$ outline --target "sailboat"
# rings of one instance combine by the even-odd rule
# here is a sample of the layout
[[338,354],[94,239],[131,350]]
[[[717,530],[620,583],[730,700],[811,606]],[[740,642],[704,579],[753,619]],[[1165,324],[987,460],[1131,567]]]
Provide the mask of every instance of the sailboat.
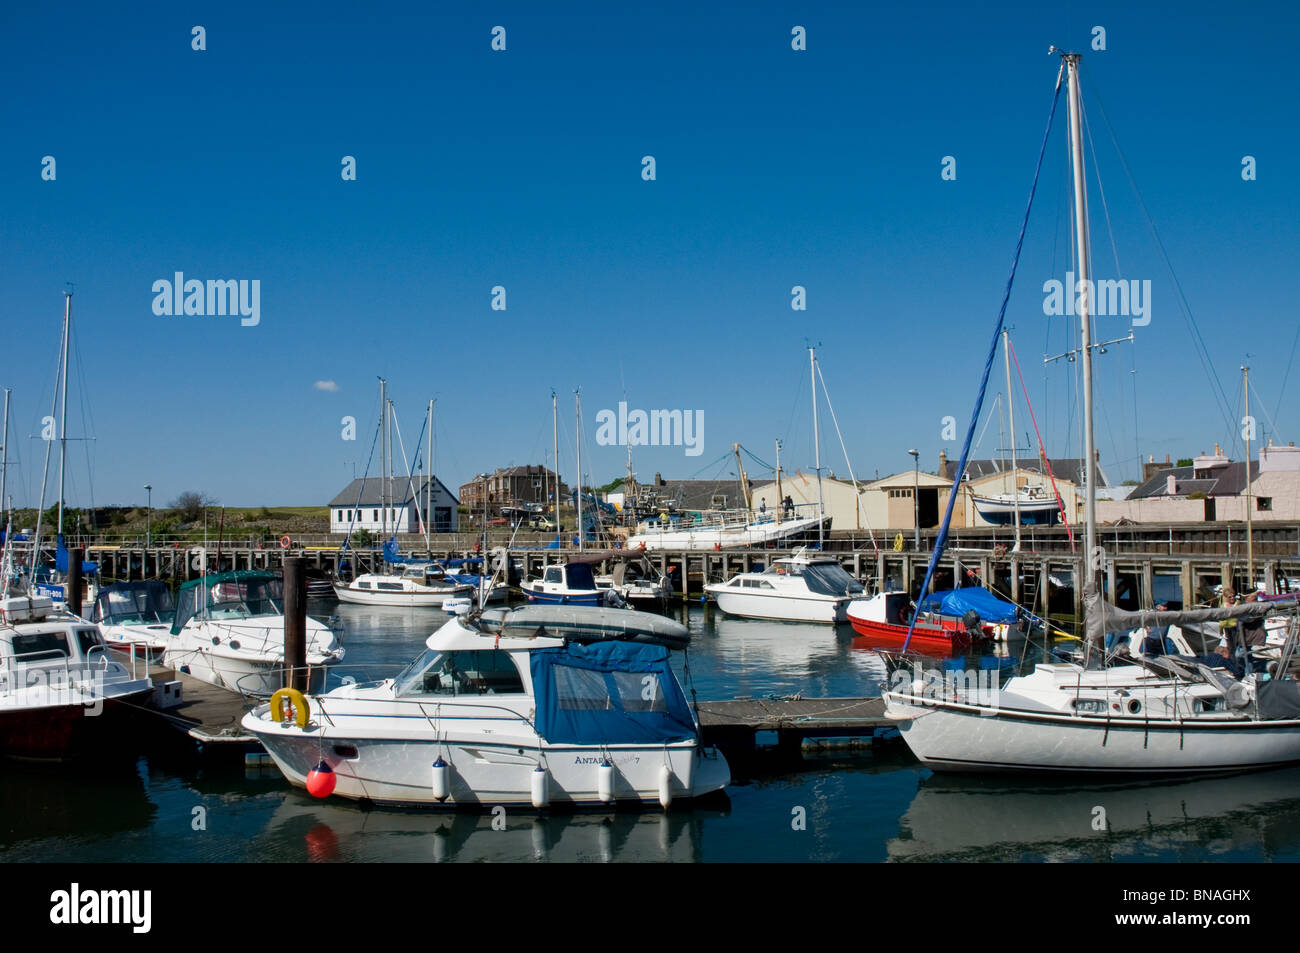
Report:
[[[386,396],[386,381],[380,378],[381,417],[379,426],[382,439],[380,490],[381,536],[389,537],[389,522],[392,521],[392,536],[384,541],[382,554],[387,572],[357,574],[347,582],[336,581],[333,592],[339,601],[352,604],[409,607],[442,607],[447,600],[466,597],[475,591],[475,586],[450,579],[444,568],[429,560],[402,560],[398,554],[396,536],[402,523],[394,505],[398,496],[392,472],[392,453],[391,432],[394,414],[391,400]],[[428,526],[428,513],[421,513],[419,493],[412,494],[410,466],[405,486],[408,500],[413,496],[417,517]],[[433,422],[431,405],[429,423]],[[405,512],[405,499],[401,509]]]
[[1021,548],[1020,529],[1021,525],[1053,525],[1059,521],[1060,511],[1057,500],[1041,485],[1020,487],[1020,476],[1015,444],[1015,404],[1011,384],[1009,330],[1003,329],[1002,339],[1007,387],[1007,405],[1011,444],[1010,448],[1011,458],[1012,492],[978,496],[971,494],[972,504],[982,519],[994,525],[1011,525],[1015,527],[1016,538],[1013,552]]
[[[64,540],[64,514],[66,459],[66,431],[68,376],[68,363],[71,335],[71,291],[65,291],[65,308],[61,336],[59,377],[56,383],[54,402],[50,417],[54,418],[56,410],[59,418],[58,429],[59,454],[58,467],[58,517],[54,571],[40,564],[40,537],[45,504],[45,482],[48,476],[49,456],[52,442],[47,442],[40,505],[38,512],[35,538],[31,546],[29,567],[27,571],[28,591],[31,595],[47,597],[59,608],[68,605],[67,581],[70,555]],[[82,567],[83,593],[82,604],[88,606],[97,599],[98,589],[93,577],[98,573],[98,563],[83,560]]]
[[[1300,684],[1283,677],[1265,680],[1251,674],[1238,681],[1197,658],[1162,656],[1097,668],[1084,664],[1044,664],[994,690],[923,680],[918,669],[909,684],[905,668],[894,672],[893,689],[884,693],[887,716],[897,720],[902,738],[922,762],[935,770],[1044,772],[1074,774],[1196,774],[1257,769],[1300,761]],[[1275,670],[1281,677],[1300,650],[1300,604],[1293,600],[1186,611],[1124,611],[1104,601],[1098,581],[1105,553],[1096,546],[1094,467],[1086,470],[1086,643],[1093,658],[1107,632],[1158,625],[1178,625],[1258,617],[1289,609],[1288,636]],[[1080,287],[1089,288],[1089,245],[1077,54],[1063,53],[1052,110],[1054,116],[1063,76],[1067,77]],[[1094,460],[1090,315],[1087,294],[1080,296],[1080,311],[1085,459]],[[925,589],[941,553],[951,512],[951,503],[927,572]],[[1011,286],[1009,282],[997,323],[1000,330]],[[987,365],[971,429],[988,376]],[[963,465],[973,434],[968,432]],[[1042,166],[1041,150],[1035,184]]]

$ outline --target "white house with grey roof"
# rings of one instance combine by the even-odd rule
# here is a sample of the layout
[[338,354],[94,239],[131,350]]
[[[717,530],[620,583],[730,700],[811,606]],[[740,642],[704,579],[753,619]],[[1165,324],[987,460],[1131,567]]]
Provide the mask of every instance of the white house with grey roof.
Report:
[[400,477],[389,478],[386,486],[381,478],[356,478],[329,503],[331,533],[343,534],[361,529],[376,533],[403,533],[422,534],[426,531],[421,518],[429,521],[429,532],[458,532],[458,500],[437,477],[415,476],[409,479]]

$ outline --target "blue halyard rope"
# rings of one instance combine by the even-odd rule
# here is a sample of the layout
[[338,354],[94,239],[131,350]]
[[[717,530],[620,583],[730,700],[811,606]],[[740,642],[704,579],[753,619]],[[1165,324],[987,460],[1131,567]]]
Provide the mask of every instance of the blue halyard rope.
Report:
[[[991,340],[980,386],[960,458],[954,477],[943,521],[927,569],[920,595],[924,596],[928,591],[936,566],[943,553],[955,502],[958,496],[961,480],[966,468],[969,452],[979,418],[993,362],[995,358],[1032,208],[1059,97],[1064,69],[1064,65],[1059,72],[1047,123],[1025,212],[1004,294]],[[919,605],[923,600],[919,599],[912,615],[902,650],[907,651],[920,610]]]

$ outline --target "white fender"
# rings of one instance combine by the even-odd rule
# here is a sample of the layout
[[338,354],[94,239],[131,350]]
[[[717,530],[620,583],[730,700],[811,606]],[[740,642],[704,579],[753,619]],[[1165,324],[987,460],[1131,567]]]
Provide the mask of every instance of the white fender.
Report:
[[614,766],[606,759],[598,768],[597,787],[597,794],[600,801],[607,804],[614,800]]
[[450,767],[440,755],[431,767],[431,787],[433,795],[440,803],[449,797]]
[[668,809],[672,801],[673,773],[669,764],[665,763],[661,767],[659,774],[659,802],[664,809]]
[[549,793],[549,771],[539,764],[531,774],[531,801],[534,808],[540,809],[549,805],[550,798]]

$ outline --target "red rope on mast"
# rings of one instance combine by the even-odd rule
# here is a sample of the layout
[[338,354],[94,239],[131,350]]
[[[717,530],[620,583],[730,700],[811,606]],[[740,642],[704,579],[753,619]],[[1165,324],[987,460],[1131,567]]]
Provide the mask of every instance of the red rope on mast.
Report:
[[1075,553],[1075,542],[1073,532],[1061,497],[1055,481],[1053,472],[1039,430],[1015,351],[1008,335],[1007,344],[1021,384],[1039,445],[1040,453],[1045,465],[1064,524],[1067,530],[1071,546],[1071,551]]

